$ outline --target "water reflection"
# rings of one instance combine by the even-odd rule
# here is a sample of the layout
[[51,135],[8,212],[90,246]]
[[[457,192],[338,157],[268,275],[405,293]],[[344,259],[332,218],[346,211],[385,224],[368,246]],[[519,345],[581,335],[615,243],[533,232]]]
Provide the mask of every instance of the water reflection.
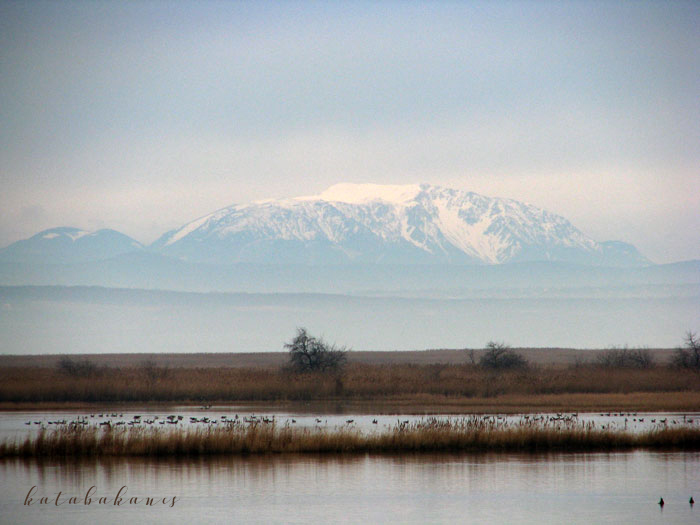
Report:
[[[191,459],[98,459],[74,461],[0,460],[0,523],[123,523],[129,520],[163,523],[321,523],[325,522],[410,523],[540,523],[544,522],[569,523],[633,522],[644,523],[699,521],[700,515],[688,505],[688,497],[700,494],[700,453],[654,453],[641,451],[622,453],[566,454],[488,454],[300,455],[203,458]],[[92,485],[97,495],[113,498],[121,487],[126,485],[129,496],[178,497],[175,506],[113,505],[22,506],[27,491],[35,484],[38,494],[55,498],[58,492],[83,498]],[[656,503],[662,495],[667,503],[662,511]]]

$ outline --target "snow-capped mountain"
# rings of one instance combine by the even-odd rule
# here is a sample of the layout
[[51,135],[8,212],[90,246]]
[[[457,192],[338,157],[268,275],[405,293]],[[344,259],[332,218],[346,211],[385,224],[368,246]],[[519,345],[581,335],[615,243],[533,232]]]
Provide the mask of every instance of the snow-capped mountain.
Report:
[[107,259],[127,253],[143,250],[143,246],[134,239],[114,230],[104,229],[92,232],[70,227],[60,227],[43,231],[27,239],[18,241],[0,250],[0,260],[8,262],[28,262],[65,263],[82,262]]
[[495,264],[509,262],[549,260],[602,265],[642,265],[650,263],[633,246],[620,242],[597,242],[580,231],[564,218],[533,206],[509,199],[487,197],[475,193],[424,184],[394,186],[370,184],[338,184],[318,195],[279,200],[268,200],[226,207],[167,233],[150,246],[153,250],[187,260],[203,262],[312,263],[478,263]]

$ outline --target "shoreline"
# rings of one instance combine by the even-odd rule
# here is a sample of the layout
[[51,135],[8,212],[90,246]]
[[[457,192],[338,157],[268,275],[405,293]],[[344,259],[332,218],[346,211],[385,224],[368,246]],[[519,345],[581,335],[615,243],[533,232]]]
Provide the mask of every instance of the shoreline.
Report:
[[[302,401],[278,400],[265,401],[253,400],[218,400],[206,401],[211,410],[224,410],[232,408],[242,412],[259,412],[281,410],[319,414],[330,413],[391,414],[421,415],[426,414],[486,414],[497,413],[506,414],[560,412],[590,412],[609,411],[642,412],[700,412],[700,392],[635,392],[623,394],[615,393],[587,393],[524,395],[507,395],[491,397],[455,397],[420,394],[413,396],[355,399],[343,397]],[[166,409],[176,407],[201,408],[203,403],[192,401],[175,401],[81,402],[14,402],[2,401],[0,405],[0,412],[58,410],[62,411],[77,410],[95,410],[101,407],[112,408]]]

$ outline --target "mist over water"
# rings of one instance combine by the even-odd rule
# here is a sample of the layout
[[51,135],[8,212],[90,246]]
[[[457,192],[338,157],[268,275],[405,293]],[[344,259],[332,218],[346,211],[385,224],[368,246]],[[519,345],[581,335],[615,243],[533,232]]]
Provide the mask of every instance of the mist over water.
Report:
[[0,289],[0,331],[3,335],[2,354],[153,352],[255,352],[280,351],[298,327],[306,327],[312,333],[356,350],[416,350],[434,348],[481,348],[488,340],[503,340],[515,346],[595,348],[617,345],[672,347],[680,345],[684,333],[696,323],[700,313],[700,303],[694,294],[686,297],[568,298],[515,298],[434,299],[304,294],[193,294],[101,289],[73,291],[29,288],[25,290]]

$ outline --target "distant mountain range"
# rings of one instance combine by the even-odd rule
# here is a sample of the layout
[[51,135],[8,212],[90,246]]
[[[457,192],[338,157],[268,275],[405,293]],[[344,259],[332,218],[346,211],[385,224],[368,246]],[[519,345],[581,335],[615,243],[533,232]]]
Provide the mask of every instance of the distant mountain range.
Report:
[[431,265],[474,265],[545,261],[601,266],[644,266],[652,264],[634,246],[620,241],[597,242],[584,234],[563,217],[515,200],[488,197],[469,192],[424,184],[396,186],[368,184],[337,184],[319,195],[279,200],[267,200],[227,207],[166,233],[148,247],[114,230],[87,232],[74,228],[57,228],[41,232],[28,239],[16,242],[0,250],[0,261],[8,263],[77,263],[110,259],[133,253],[150,253],[193,263],[224,265],[245,263],[319,265],[336,264]]
[[18,241],[0,250],[0,261],[31,263],[73,263],[109,259],[127,253],[144,250],[144,246],[133,238],[111,229],[104,229],[92,232],[70,227],[60,227],[43,231],[27,239]]
[[0,353],[93,352],[276,351],[298,325],[358,349],[403,349],[475,346],[494,339],[530,346],[600,346],[617,343],[671,345],[700,318],[700,259],[656,266],[625,242],[596,242],[561,216],[515,201],[427,185],[393,186],[339,184],[319,195],[232,205],[166,233],[148,247],[115,230],[86,231],[74,228],[53,228],[0,249]]

